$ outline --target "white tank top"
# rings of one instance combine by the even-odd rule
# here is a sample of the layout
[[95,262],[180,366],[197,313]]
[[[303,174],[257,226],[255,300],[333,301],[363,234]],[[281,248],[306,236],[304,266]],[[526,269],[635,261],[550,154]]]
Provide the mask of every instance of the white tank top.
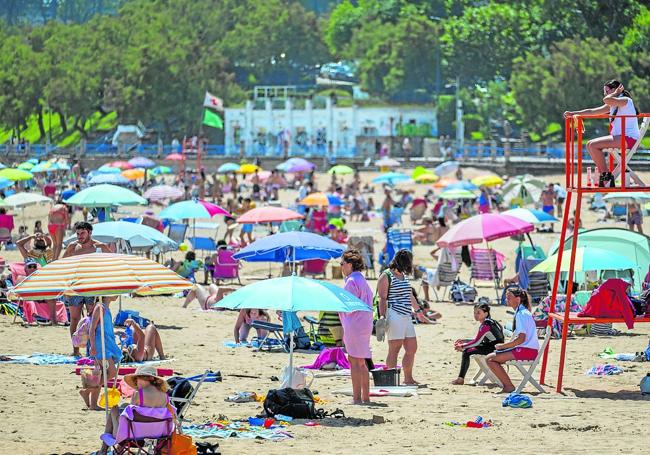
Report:
[[[637,118],[625,118],[625,136],[635,139],[638,139],[640,135]],[[618,99],[625,99],[627,102],[625,106],[617,108],[616,115],[636,115],[636,111],[632,99],[626,97],[622,97]],[[613,136],[621,136],[621,118],[615,118],[610,133]],[[614,115],[615,107],[610,107],[610,115]]]

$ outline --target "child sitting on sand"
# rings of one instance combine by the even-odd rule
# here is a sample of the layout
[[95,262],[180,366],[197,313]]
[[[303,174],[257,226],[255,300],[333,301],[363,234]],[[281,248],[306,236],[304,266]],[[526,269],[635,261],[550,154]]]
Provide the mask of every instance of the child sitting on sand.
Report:
[[500,324],[492,319],[490,313],[490,306],[485,303],[480,303],[474,306],[474,319],[481,324],[475,338],[471,340],[456,340],[453,347],[457,351],[462,351],[462,358],[460,372],[457,379],[451,382],[455,385],[463,385],[465,376],[469,368],[470,360],[470,356],[475,354],[482,355],[486,355],[494,352],[496,344],[503,343],[504,339],[503,330]]

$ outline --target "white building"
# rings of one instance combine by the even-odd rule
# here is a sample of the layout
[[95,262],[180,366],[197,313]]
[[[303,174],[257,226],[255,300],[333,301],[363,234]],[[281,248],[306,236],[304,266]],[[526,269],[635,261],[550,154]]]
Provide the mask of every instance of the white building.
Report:
[[[324,108],[315,108],[312,99],[303,100],[304,108],[296,109],[292,98],[274,99],[266,98],[258,101],[263,102],[263,108],[255,109],[255,101],[249,100],[244,108],[225,108],[225,144],[227,153],[234,154],[243,146],[247,156],[281,156],[286,155],[323,156],[353,156],[361,154],[367,154],[367,150],[357,152],[357,144],[368,143],[369,138],[392,137],[406,135],[416,130],[419,136],[437,136],[437,121],[434,107],[401,107],[397,106],[381,107],[336,107],[331,97],[325,97]],[[273,108],[274,103],[280,105],[284,108]]]

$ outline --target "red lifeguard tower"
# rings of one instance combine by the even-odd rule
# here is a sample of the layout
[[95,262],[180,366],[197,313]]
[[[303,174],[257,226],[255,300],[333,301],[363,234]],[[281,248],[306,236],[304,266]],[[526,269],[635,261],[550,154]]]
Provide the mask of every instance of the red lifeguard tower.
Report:
[[[606,318],[578,317],[576,313],[571,313],[569,304],[565,305],[564,313],[555,313],[555,307],[565,242],[567,229],[571,211],[571,204],[575,199],[574,241],[571,242],[570,261],[566,290],[566,301],[570,303],[574,277],[574,266],[579,233],[577,228],[580,224],[582,198],[583,194],[643,191],[650,191],[650,186],[645,185],[636,173],[629,168],[630,160],[636,152],[650,123],[650,114],[640,114],[636,116],[586,115],[576,115],[565,120],[565,185],[567,189],[567,197],[565,202],[556,269],[554,278],[548,324],[552,325],[554,319],[563,322],[560,344],[560,355],[556,390],[561,393],[566,352],[568,330],[569,324],[624,323],[623,318]],[[615,188],[602,188],[583,178],[583,141],[584,121],[590,119],[606,119],[621,118],[621,131],[625,131],[625,119],[642,119],[639,139],[631,149],[627,152],[625,137],[621,139],[620,149],[609,151],[609,169],[619,180]],[[548,361],[549,342],[543,355],[540,382],[544,385]],[[650,317],[636,317],[635,322],[650,322]],[[630,186],[630,180],[634,182],[635,186]]]

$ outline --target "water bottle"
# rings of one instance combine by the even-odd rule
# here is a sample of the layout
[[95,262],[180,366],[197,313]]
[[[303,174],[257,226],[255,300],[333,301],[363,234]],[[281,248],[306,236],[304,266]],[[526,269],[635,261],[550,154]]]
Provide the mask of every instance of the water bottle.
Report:
[[593,179],[592,178],[592,169],[593,168],[589,167],[587,169],[587,187],[591,187]]

